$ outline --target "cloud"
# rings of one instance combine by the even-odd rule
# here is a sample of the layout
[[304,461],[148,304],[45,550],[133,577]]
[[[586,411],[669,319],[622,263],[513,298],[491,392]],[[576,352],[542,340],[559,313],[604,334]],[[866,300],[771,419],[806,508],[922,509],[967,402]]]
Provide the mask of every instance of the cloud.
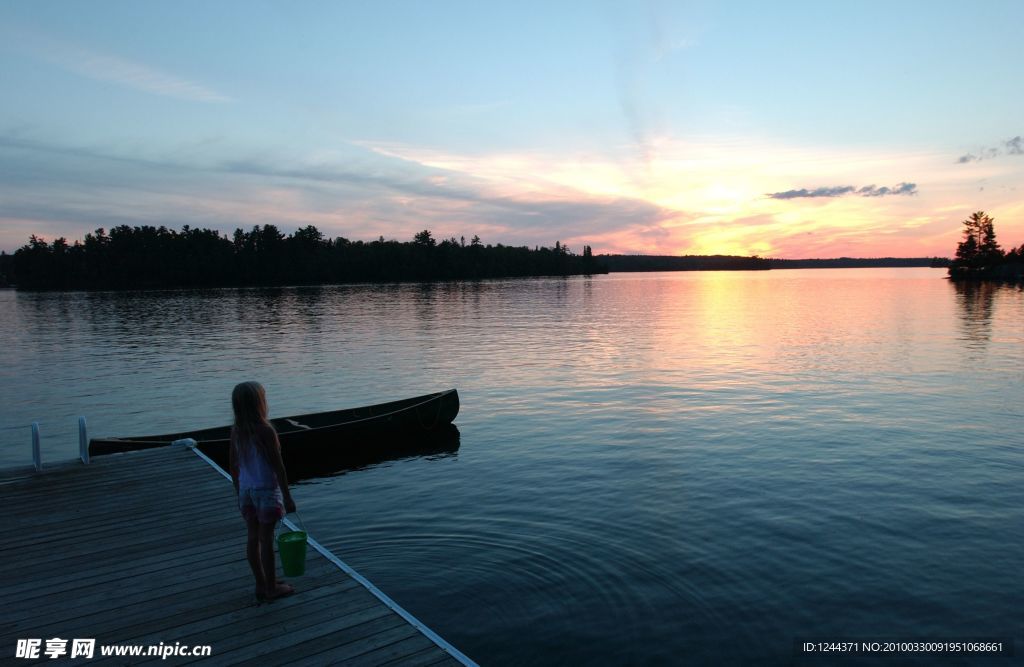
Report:
[[780,192],[770,193],[765,196],[773,199],[784,200],[803,198],[824,198],[839,197],[847,195],[855,195],[865,197],[878,197],[892,195],[914,195],[918,193],[916,184],[903,182],[893,187],[879,187],[872,185],[865,186],[858,188],[854,186],[843,186],[821,187],[813,189],[796,189]]
[[[301,160],[279,155],[199,160],[181,154],[167,158],[117,155],[99,149],[56,145],[0,136],[0,199],[6,201],[0,219],[40,220],[38,233],[78,238],[95,227],[119,224],[165,224],[174,228],[186,223],[229,231],[236,227],[270,222],[286,229],[312,222],[329,235],[339,234],[353,238],[405,238],[427,226],[439,236],[479,233],[492,242],[530,245],[579,238],[581,244],[602,234],[633,227],[652,227],[674,214],[643,199],[597,195],[561,186],[542,191],[514,190],[492,180],[363,151],[319,161]],[[0,245],[14,246],[25,240],[5,232],[0,235]]]
[[996,158],[1002,155],[1024,155],[1024,137],[1018,135],[1001,143],[999,147],[988,147],[980,149],[975,153],[968,153],[961,156],[956,160],[956,164],[963,164]]
[[94,80],[115,84],[138,91],[181,100],[210,103],[230,102],[231,98],[204,85],[142,63],[67,42],[57,40],[22,27],[16,31],[10,28],[0,32],[0,36],[19,47],[24,52],[66,70]]
[[[458,222],[472,232],[482,224],[503,230],[515,242],[536,242],[538,231],[556,231],[562,239],[616,230],[635,225],[650,225],[670,217],[671,213],[647,201],[625,197],[603,197],[566,188],[540,193],[504,193],[487,180],[392,158],[375,164],[331,164],[303,165],[290,167],[263,161],[234,161],[217,167],[217,171],[316,184],[330,188],[359,191],[365,196],[377,193],[377,202],[389,197],[415,204],[428,220],[443,221],[449,225]],[[408,204],[405,211],[392,210],[392,215],[409,216]]]
[[[746,141],[679,141],[663,144],[648,187],[638,187],[620,173],[621,159],[605,155],[540,151],[458,153],[424,146],[333,141],[328,145],[249,145],[223,141],[142,145],[130,141],[64,143],[29,127],[0,132],[0,249],[14,250],[32,234],[81,238],[86,231],[115,224],[193,225],[223,230],[273,223],[286,232],[313,223],[329,237],[410,239],[414,233],[428,227],[437,238],[478,234],[488,243],[531,246],[561,241],[576,249],[586,243],[599,252],[758,254],[789,257],[894,254],[894,239],[904,255],[948,254],[955,245],[962,209],[947,210],[951,204],[968,206],[977,186],[976,170],[953,164],[948,153],[898,155],[869,152],[814,151]],[[1007,220],[1020,210],[1016,194],[985,204]],[[905,228],[909,216],[933,221],[937,231],[919,238]],[[828,216],[811,207],[774,201],[821,196],[814,204],[829,203]],[[911,173],[930,184],[917,198],[917,184],[895,180]],[[833,185],[776,192],[780,186],[811,183]],[[1022,235],[1015,222],[1003,234],[1011,239]],[[884,245],[880,239],[894,230],[906,230]],[[638,157],[627,165],[642,170]],[[995,180],[985,193],[998,190]]]
[[820,187],[812,190],[804,189],[797,189],[767,194],[770,198],[783,200],[799,198],[838,197],[855,191],[854,186],[836,186],[834,187]]
[[873,185],[862,187],[857,192],[860,196],[873,197],[892,195],[913,195],[917,194],[917,184],[904,182],[892,188],[883,186],[879,188]]
[[117,84],[143,92],[190,101],[222,103],[230,101],[230,98],[202,85],[158,70],[151,67],[112,56],[82,50],[77,52],[74,59],[64,60],[58,63],[71,70],[88,77]]
[[623,197],[601,197],[567,189],[542,195],[532,194],[504,194],[497,192],[487,181],[462,174],[412,163],[399,164],[397,158],[372,165],[321,164],[288,166],[257,160],[234,160],[214,168],[227,173],[310,182],[320,184],[385,190],[407,197],[441,200],[477,207],[476,213],[491,211],[495,220],[516,228],[548,228],[556,225],[567,233],[618,228],[625,224],[652,222],[666,217],[660,207],[645,201]]
[[626,124],[627,129],[640,162],[649,170],[655,155],[655,151],[647,125],[646,117],[643,111],[643,105],[638,94],[639,78],[635,70],[636,65],[624,56],[618,60],[616,71],[616,89],[618,97],[619,106]]
[[970,153],[966,154],[958,158],[957,163],[962,164],[995,158],[1001,154],[1001,150],[997,148],[986,148],[978,151],[978,154]]

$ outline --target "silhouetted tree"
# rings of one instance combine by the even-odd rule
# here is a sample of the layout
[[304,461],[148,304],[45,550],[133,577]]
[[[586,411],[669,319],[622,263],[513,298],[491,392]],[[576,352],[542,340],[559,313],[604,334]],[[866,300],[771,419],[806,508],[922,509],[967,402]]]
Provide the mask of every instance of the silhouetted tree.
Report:
[[981,211],[972,214],[964,221],[963,240],[957,247],[956,256],[957,263],[961,266],[972,268],[980,268],[997,264],[1003,257],[1003,252],[996,240],[992,218]]
[[4,251],[0,251],[0,287],[7,287],[15,283],[14,266],[13,255],[9,255]]
[[993,219],[980,210],[972,214],[964,221],[963,240],[958,244],[955,256],[948,270],[951,278],[957,280],[972,279],[1024,280],[1023,254],[1014,249],[1005,254],[996,240]]
[[0,272],[18,275],[18,286],[27,289],[129,289],[161,287],[317,284],[343,282],[466,279],[536,275],[561,275],[606,272],[605,267],[591,258],[578,258],[558,243],[558,253],[548,248],[533,249],[485,245],[474,235],[469,246],[454,236],[437,243],[429,229],[416,234],[412,242],[386,241],[382,236],[371,242],[326,239],[316,227],[308,224],[287,237],[274,225],[254,226],[247,232],[238,227],[230,238],[213,230],[184,227],[179,232],[162,227],[119,225],[106,232],[102,227],[71,246],[63,237],[50,243],[34,236],[0,267]]
[[955,260],[956,264],[962,267],[977,267],[979,258],[979,245],[976,237],[965,230],[965,239],[959,243],[955,255]]
[[996,241],[994,229],[991,218],[983,227],[982,234],[982,242],[979,248],[979,254],[982,260],[983,265],[987,266],[991,266],[999,263],[1004,259],[1005,253]]
[[414,235],[414,243],[421,246],[433,247],[436,243],[430,231],[428,230],[424,230]]

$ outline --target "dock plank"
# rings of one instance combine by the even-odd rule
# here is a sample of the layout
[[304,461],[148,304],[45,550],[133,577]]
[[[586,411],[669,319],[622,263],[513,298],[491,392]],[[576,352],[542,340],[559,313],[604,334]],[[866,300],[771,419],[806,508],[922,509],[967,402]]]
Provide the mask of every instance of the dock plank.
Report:
[[451,667],[458,667],[460,663],[447,654],[440,655],[434,650],[435,646],[432,644],[419,653],[402,655],[382,664],[382,666],[395,667],[430,667],[444,665]]
[[[388,601],[345,572],[333,556],[309,549],[305,576],[292,579],[298,594],[271,603],[257,604],[245,553],[246,532],[228,479],[187,448],[165,448],[96,458],[88,465],[71,463],[48,466],[40,473],[28,469],[0,472],[0,499],[11,512],[9,527],[19,538],[0,544],[0,576],[12,583],[0,590],[0,651],[12,657],[17,638],[95,638],[97,645],[210,645],[214,655],[204,658],[172,657],[94,657],[99,664],[186,663],[193,659],[211,665],[240,663],[255,659],[267,665],[307,660],[313,665],[358,659],[359,664],[474,664],[467,659],[455,661],[440,639],[403,617]],[[52,662],[41,655],[38,664]]]
[[[357,637],[346,643],[328,648],[311,643],[309,647],[303,646],[304,653],[299,660],[289,663],[299,665],[313,665],[336,661],[348,664],[355,658],[379,649],[415,636],[421,636],[414,629],[407,625],[395,624],[388,626],[381,625],[374,628],[372,633],[367,632],[361,637]],[[319,649],[318,653],[305,653],[310,649]],[[407,654],[412,655],[418,651],[410,650]]]
[[[174,627],[160,626],[140,626],[126,630],[124,634],[135,644],[156,644],[160,642],[180,642],[184,644],[196,644],[215,641],[222,652],[228,649],[213,636],[214,632],[226,635],[264,632],[268,634],[277,631],[283,617],[309,617],[337,607],[337,596],[350,590],[351,586],[326,585],[311,589],[303,588],[301,595],[292,596],[289,600],[282,599],[272,603],[256,605],[252,608],[236,609],[227,611],[213,610],[207,613],[199,612],[175,619],[182,623]],[[359,603],[363,609],[374,605],[372,600]],[[352,610],[356,610],[357,605],[353,604]]]
[[39,597],[60,593],[70,593],[78,588],[98,583],[114,584],[137,575],[162,576],[163,571],[184,565],[198,567],[211,558],[217,558],[226,554],[235,554],[244,547],[240,544],[227,544],[209,549],[194,545],[145,558],[135,559],[129,566],[123,563],[111,564],[107,566],[91,568],[87,571],[46,577],[42,582],[33,580],[25,581],[20,578],[0,590],[0,606],[17,600],[26,601]]
[[341,645],[355,638],[359,638],[402,624],[402,619],[385,607],[378,605],[351,612],[342,616],[320,615],[309,618],[288,619],[268,633],[264,634],[257,639],[252,636],[234,637],[224,643],[226,652],[221,655],[226,664],[246,663],[257,659],[261,665],[272,665],[270,656],[281,655],[286,662],[300,656],[327,636],[331,645]]
[[421,650],[425,650],[434,645],[424,635],[417,633],[411,636],[374,649],[350,659],[345,662],[352,667],[378,667],[405,657],[415,655]]

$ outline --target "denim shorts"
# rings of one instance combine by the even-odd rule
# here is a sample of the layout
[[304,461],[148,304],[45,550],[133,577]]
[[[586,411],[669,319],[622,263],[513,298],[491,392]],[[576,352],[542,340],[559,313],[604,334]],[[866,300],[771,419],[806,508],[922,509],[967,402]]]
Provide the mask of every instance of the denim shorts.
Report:
[[277,487],[271,488],[260,488],[240,489],[238,500],[240,512],[247,522],[254,521],[263,524],[274,524],[286,514],[281,490]]

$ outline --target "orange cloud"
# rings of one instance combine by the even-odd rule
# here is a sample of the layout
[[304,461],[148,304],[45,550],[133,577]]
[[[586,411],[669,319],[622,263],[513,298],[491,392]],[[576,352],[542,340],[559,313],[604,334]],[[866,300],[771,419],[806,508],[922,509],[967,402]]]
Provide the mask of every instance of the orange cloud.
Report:
[[[586,243],[603,252],[689,253],[696,254],[754,254],[789,257],[950,255],[958,239],[960,218],[978,207],[1006,217],[1003,236],[1021,237],[1024,230],[1016,213],[1024,206],[1024,198],[1003,182],[1019,172],[1020,164],[970,165],[970,171],[951,160],[948,152],[896,152],[873,149],[802,147],[769,142],[705,139],[684,141],[663,138],[651,141],[644,159],[589,154],[567,155],[530,152],[467,155],[401,145],[366,145],[383,154],[456,173],[470,174],[497,187],[507,196],[558,196],[599,201],[609,197],[628,198],[652,204],[666,211],[660,220],[566,238],[569,243]],[[833,184],[853,184],[842,192],[860,197],[772,197],[768,194],[790,191],[825,192]],[[998,193],[976,196],[983,181],[1002,182]]]
[[[974,210],[984,209],[996,218],[998,238],[1007,246],[1024,244],[1024,197],[1016,190],[1024,160],[1008,159],[958,164],[943,152],[888,152],[877,149],[802,147],[776,143],[703,138],[684,141],[665,137],[651,141],[642,161],[630,149],[616,153],[522,151],[488,154],[461,154],[415,146],[365,144],[357,156],[322,151],[314,156],[193,164],[109,155],[82,149],[10,141],[0,146],[2,164],[35,165],[21,177],[0,185],[5,207],[0,242],[10,249],[25,243],[28,233],[77,238],[96,227],[129,224],[208,226],[225,232],[258,224],[275,224],[286,231],[312,223],[327,235],[354,239],[407,238],[427,227],[439,238],[478,234],[488,243],[552,245],[558,239],[577,251],[589,244],[597,252],[669,254],[734,254],[782,257],[951,255],[960,236],[960,221]],[[772,198],[769,193],[834,188],[838,183],[857,187],[842,197]],[[916,183],[914,196],[852,196],[901,183]],[[33,173],[55,173],[61,176],[34,181]]]

